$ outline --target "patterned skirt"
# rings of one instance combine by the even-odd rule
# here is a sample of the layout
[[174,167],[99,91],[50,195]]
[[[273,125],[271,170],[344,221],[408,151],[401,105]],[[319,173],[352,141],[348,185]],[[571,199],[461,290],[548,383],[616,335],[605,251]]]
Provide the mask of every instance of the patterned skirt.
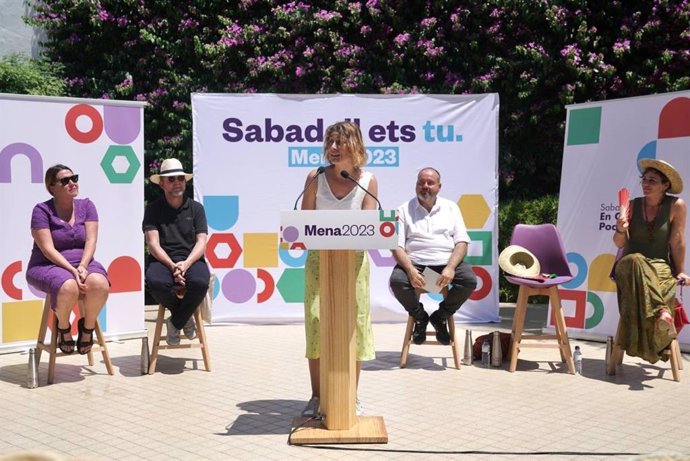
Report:
[[[355,256],[356,276],[355,286],[356,314],[356,361],[372,361],[375,357],[370,310],[369,273],[369,264],[367,252],[358,251]],[[317,359],[320,355],[319,330],[320,300],[320,282],[319,271],[320,263],[318,251],[309,251],[305,267],[305,292],[304,297],[306,344],[306,358],[311,359]]]
[[640,357],[651,363],[669,359],[661,354],[677,335],[674,329],[659,328],[658,316],[664,311],[673,316],[675,304],[676,281],[667,262],[662,259],[649,259],[638,253],[632,253],[618,260],[615,271],[620,318],[619,343],[628,355]]

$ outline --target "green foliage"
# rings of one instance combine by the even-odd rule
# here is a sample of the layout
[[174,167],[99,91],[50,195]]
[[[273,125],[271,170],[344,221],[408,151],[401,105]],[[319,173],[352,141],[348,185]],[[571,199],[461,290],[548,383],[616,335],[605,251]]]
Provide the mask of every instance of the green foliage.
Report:
[[[518,224],[540,224],[549,223],[556,224],[558,208],[558,195],[549,195],[536,199],[515,199],[502,202],[499,208],[498,227],[499,225],[499,252],[509,245],[513,229]],[[504,302],[515,302],[517,298],[517,286],[510,284],[502,277],[500,277],[499,286],[499,298]],[[544,302],[537,297],[531,300],[531,302]]]
[[[379,0],[323,0],[318,2],[274,0],[240,0],[233,2],[158,0],[28,0],[33,12],[26,22],[44,30],[48,40],[43,44],[47,59],[64,67],[68,95],[80,97],[146,100],[145,159],[149,174],[156,172],[161,159],[176,156],[189,168],[192,164],[191,92],[281,93],[404,93],[457,94],[494,92],[500,94],[499,164],[501,205],[499,210],[500,248],[505,248],[515,222],[555,222],[566,114],[565,105],[594,101],[689,89],[690,2],[686,0],[614,1],[576,0],[487,0],[483,2]],[[513,299],[514,295],[501,284],[501,298]],[[154,188],[147,185],[146,194],[150,199]]]
[[60,66],[51,64],[47,62],[32,60],[24,56],[15,54],[0,58],[0,92],[4,93],[58,96],[65,94],[65,84],[61,76]]
[[641,2],[578,0],[457,2],[386,0],[325,0],[321,1],[241,0],[234,2],[155,0],[53,0],[49,1],[29,0],[33,12],[26,22],[46,32],[45,52],[51,61],[64,66],[70,96],[146,100],[146,166],[153,171],[158,160],[175,155],[191,166],[191,92],[361,93],[429,93],[454,94],[496,92],[500,94],[500,196],[532,198],[559,191],[566,104],[689,89],[690,2],[683,0],[656,0]]

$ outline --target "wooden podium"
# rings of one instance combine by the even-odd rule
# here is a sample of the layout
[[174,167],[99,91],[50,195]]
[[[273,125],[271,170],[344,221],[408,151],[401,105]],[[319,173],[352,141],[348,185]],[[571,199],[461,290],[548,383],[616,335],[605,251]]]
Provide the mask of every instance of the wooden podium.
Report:
[[[320,249],[320,396],[322,420],[309,421],[308,417],[297,417],[292,420],[293,432],[290,443],[297,444],[368,443],[388,443],[388,435],[382,416],[356,416],[355,410],[356,392],[356,379],[355,356],[356,334],[355,284],[356,278],[355,249],[389,249],[397,246],[397,224],[395,211],[354,211],[319,210],[281,212],[281,248],[301,248]],[[365,235],[352,235],[353,228],[363,230]],[[333,230],[342,230],[348,231],[339,233]]]

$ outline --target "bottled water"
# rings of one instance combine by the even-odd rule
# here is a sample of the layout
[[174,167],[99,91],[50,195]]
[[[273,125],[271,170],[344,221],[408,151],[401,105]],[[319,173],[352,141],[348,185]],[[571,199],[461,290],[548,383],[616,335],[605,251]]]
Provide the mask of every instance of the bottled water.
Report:
[[35,354],[35,349],[30,347],[29,352],[28,370],[27,377],[27,388],[32,389],[38,387],[38,381],[37,366]]
[[493,331],[493,342],[491,346],[491,365],[494,367],[501,367],[502,363],[502,353],[500,337],[500,331]]
[[579,346],[575,346],[573,357],[575,369],[575,373],[579,375],[583,374],[582,373],[582,353]]
[[490,343],[487,335],[482,344],[482,365],[487,368],[490,367],[491,362],[490,351]]

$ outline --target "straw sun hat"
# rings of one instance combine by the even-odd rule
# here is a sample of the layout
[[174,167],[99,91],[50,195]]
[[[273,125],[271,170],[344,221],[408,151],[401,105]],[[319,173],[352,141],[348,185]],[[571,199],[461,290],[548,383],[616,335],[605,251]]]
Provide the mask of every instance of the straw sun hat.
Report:
[[192,180],[193,175],[189,173],[185,173],[182,165],[179,160],[174,158],[170,158],[163,161],[159,170],[159,174],[155,174],[150,176],[150,181],[155,184],[159,184],[161,176],[162,177],[184,175],[187,181]]
[[681,177],[677,170],[670,164],[662,160],[648,158],[644,158],[637,161],[642,174],[648,168],[652,168],[661,172],[670,181],[670,186],[667,192],[671,194],[678,194],[682,192],[683,188],[683,182]]
[[541,271],[540,264],[535,255],[525,248],[518,245],[510,245],[503,250],[499,256],[499,265],[504,272],[514,276],[526,278],[534,278],[540,276]]

